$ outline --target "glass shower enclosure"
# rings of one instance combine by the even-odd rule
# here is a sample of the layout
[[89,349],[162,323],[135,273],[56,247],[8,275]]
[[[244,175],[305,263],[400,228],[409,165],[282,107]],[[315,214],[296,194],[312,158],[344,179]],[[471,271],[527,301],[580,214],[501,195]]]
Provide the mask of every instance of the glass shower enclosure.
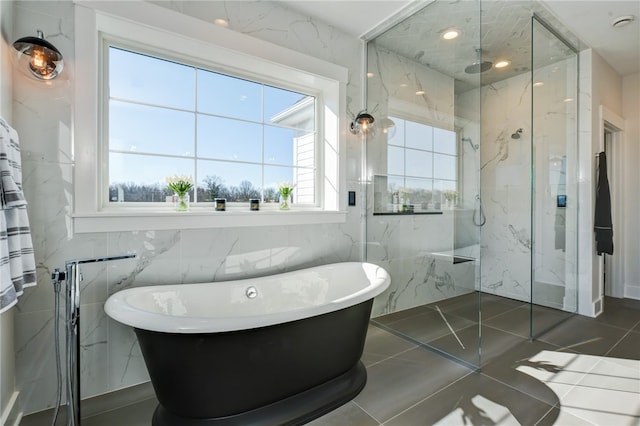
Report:
[[578,55],[574,47],[552,27],[534,14],[531,23],[531,58],[532,63],[531,82],[532,164],[533,168],[532,211],[533,248],[531,288],[531,337],[538,336],[577,310],[577,244],[578,190],[577,186],[578,130]]
[[498,322],[502,331],[531,339],[576,311],[577,291],[576,278],[577,200],[576,177],[577,143],[577,54],[531,7],[541,7],[533,2],[493,1],[450,2],[437,0],[428,4],[367,42],[367,109],[376,119],[376,126],[367,135],[365,145],[367,194],[366,259],[387,268],[392,278],[391,287],[374,302],[373,323],[476,368],[494,352],[501,351],[508,342],[496,331]]

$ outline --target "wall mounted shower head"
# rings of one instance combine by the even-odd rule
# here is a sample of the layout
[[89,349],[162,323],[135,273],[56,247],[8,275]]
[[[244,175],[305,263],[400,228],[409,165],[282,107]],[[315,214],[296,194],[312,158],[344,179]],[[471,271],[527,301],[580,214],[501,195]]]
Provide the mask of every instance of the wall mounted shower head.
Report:
[[464,71],[468,74],[476,74],[481,73],[487,71],[493,67],[493,63],[489,61],[482,61],[481,57],[482,53],[482,49],[477,48],[476,51],[477,57],[476,61],[466,67]]
[[524,129],[520,128],[516,130],[511,136],[512,139],[520,139],[522,132],[523,134],[523,130]]

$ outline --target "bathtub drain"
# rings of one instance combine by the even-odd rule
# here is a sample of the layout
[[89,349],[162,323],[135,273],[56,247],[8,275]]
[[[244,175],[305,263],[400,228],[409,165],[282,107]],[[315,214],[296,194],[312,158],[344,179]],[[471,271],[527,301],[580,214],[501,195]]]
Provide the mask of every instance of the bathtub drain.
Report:
[[253,286],[251,286],[246,289],[246,296],[250,299],[252,299],[256,297],[257,295],[257,289]]

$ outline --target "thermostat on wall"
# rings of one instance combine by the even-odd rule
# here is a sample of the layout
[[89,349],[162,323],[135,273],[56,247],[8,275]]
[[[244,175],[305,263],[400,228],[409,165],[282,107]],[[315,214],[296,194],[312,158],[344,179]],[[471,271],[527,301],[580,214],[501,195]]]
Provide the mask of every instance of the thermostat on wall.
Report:
[[567,203],[567,199],[566,195],[557,195],[557,207],[561,208],[565,208]]

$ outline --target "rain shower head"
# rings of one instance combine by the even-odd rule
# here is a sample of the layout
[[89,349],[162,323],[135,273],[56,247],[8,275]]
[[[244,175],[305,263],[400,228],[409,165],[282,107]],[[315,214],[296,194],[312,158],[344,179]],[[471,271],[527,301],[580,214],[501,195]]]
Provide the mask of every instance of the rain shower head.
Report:
[[485,61],[481,62],[475,62],[472,64],[468,65],[465,69],[465,73],[470,74],[478,74],[487,71],[492,68],[492,62],[488,61]]
[[511,136],[512,139],[520,139],[522,132],[523,134],[523,130],[524,129],[520,128],[516,130]]
[[481,57],[482,53],[482,49],[476,49],[477,58],[476,61],[466,67],[464,71],[468,74],[476,74],[481,73],[487,71],[493,67],[493,63],[489,61],[482,61]]

